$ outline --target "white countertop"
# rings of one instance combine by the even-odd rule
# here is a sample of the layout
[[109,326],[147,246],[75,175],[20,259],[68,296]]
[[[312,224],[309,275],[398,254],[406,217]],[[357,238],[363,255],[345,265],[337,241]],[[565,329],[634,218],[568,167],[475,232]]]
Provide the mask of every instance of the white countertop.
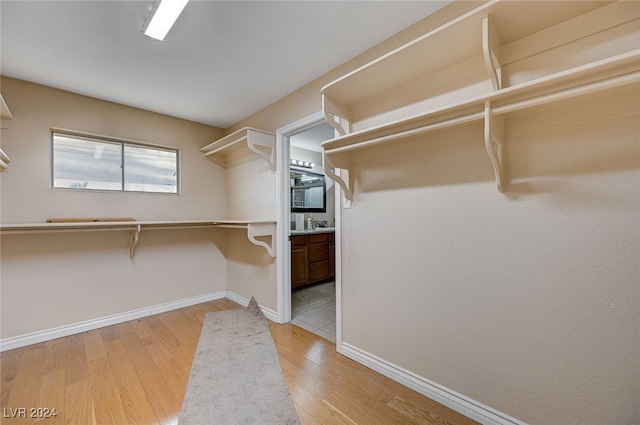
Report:
[[335,232],[335,228],[333,227],[327,227],[323,228],[319,227],[314,229],[296,230],[291,230],[291,235],[302,235],[306,234],[325,233],[331,233]]

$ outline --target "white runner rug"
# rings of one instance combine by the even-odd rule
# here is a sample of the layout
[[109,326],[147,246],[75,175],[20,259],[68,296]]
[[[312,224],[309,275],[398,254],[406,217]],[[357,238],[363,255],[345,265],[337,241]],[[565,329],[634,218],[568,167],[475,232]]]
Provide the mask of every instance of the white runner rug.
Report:
[[179,421],[180,425],[299,425],[299,420],[282,373],[273,340],[266,320],[253,297],[248,308],[213,312],[206,315],[188,383]]

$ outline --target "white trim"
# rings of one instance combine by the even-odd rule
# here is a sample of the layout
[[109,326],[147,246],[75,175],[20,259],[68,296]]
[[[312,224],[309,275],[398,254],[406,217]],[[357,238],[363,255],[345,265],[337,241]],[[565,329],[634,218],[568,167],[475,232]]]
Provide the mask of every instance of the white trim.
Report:
[[484,425],[527,425],[527,424],[454,391],[418,375],[347,343],[341,342],[338,351],[345,356],[374,370],[393,380],[426,396]]
[[276,240],[277,245],[280,249],[280,255],[276,257],[277,267],[277,288],[277,323],[288,323],[291,319],[291,290],[290,292],[291,273],[290,256],[291,248],[288,229],[291,229],[290,212],[289,185],[289,161],[290,153],[289,136],[282,133],[283,129],[278,129],[276,133],[276,216],[277,223]]
[[[334,272],[336,305],[336,347],[340,347],[342,344],[342,279],[343,275],[342,270],[342,221],[343,199],[345,199],[340,185],[336,184],[335,186],[335,233],[334,242],[335,256],[334,263],[335,267]],[[339,175],[342,170],[336,170]]]
[[289,137],[325,122],[324,114],[320,111],[276,130],[276,197],[277,219],[277,242],[281,255],[277,256],[277,318],[276,323],[287,323],[291,321],[291,267],[289,254],[291,250],[289,236],[291,227],[289,190],[290,190],[289,168],[290,164],[290,152]]
[[0,352],[67,336],[84,332],[120,323],[189,306],[227,297],[227,290],[223,290],[210,293],[152,306],[117,314],[67,325],[8,338],[0,340]]
[[[248,305],[250,300],[246,298],[227,290],[226,293],[226,297],[232,301],[245,307],[249,306]],[[278,316],[276,312],[261,305],[259,305],[262,311],[266,318],[272,321],[277,322]]]

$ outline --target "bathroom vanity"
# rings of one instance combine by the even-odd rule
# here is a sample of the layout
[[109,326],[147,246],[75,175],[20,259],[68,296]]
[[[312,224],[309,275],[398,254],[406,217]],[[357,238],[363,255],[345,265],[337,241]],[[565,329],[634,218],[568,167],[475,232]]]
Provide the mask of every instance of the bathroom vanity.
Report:
[[333,228],[317,228],[312,230],[296,231],[291,231],[291,284],[292,288],[296,288],[328,280],[333,278],[335,273],[335,233]]

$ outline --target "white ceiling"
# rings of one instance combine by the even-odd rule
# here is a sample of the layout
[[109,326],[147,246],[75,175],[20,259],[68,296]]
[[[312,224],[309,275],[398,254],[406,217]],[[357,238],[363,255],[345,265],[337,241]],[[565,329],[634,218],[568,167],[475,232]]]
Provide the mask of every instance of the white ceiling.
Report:
[[295,146],[304,149],[316,152],[322,152],[321,143],[335,137],[335,131],[333,127],[326,122],[323,122],[302,132],[292,135],[289,139],[291,146]]
[[259,110],[443,6],[448,1],[191,1],[163,43],[153,40],[140,33],[155,1],[21,1],[1,0],[0,5],[0,73],[5,76],[26,80],[94,97],[225,128]]

